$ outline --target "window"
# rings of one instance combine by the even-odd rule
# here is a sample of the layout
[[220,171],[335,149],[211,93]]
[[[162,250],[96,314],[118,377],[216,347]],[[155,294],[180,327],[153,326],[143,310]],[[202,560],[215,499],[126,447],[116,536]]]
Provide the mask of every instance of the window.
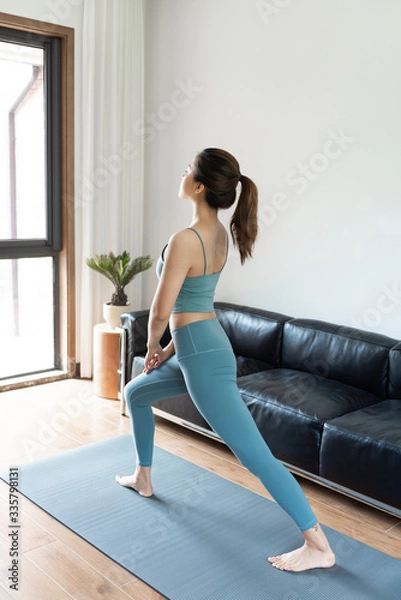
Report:
[[13,17],[9,19],[18,24],[17,28],[3,22],[6,15],[0,15],[0,75],[2,91],[0,100],[0,381],[14,377],[61,371],[67,374],[73,374],[75,362],[70,330],[74,328],[72,307],[74,294],[71,288],[73,256],[73,214],[71,210],[73,177],[71,152],[72,140],[72,109],[69,88],[72,84],[71,69],[72,38],[70,29]]

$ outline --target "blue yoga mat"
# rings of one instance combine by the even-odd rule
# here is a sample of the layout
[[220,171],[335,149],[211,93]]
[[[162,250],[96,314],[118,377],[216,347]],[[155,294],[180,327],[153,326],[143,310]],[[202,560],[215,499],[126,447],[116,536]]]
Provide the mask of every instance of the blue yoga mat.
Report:
[[[337,556],[337,564],[331,569],[292,573],[278,571],[266,561],[266,557],[289,551],[303,543],[303,538],[290,519],[275,503],[156,447],[153,476],[155,494],[151,499],[142,498],[132,490],[121,487],[114,480],[115,474],[130,474],[133,469],[133,449],[131,436],[121,436],[82,447],[19,467],[19,490],[27,497],[59,521],[170,600],[401,600],[401,562],[329,528],[323,527]],[[7,480],[8,474],[3,472],[2,478]]]

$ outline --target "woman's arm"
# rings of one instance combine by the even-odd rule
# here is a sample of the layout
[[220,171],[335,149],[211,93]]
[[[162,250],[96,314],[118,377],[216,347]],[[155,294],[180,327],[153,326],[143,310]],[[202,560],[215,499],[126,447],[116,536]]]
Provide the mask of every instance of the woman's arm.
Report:
[[160,345],[160,340],[167,326],[174,305],[184,280],[191,266],[193,253],[195,249],[193,237],[188,230],[184,230],[172,236],[165,251],[164,263],[160,280],[151,305],[148,328],[148,350],[145,359],[145,373],[156,367],[173,354],[174,348],[172,342],[163,350]]

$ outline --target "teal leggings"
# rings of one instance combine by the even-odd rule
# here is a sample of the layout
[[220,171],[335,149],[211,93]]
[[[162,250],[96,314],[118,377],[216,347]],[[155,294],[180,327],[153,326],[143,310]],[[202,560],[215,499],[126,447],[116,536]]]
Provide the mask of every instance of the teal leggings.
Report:
[[154,419],[151,402],[188,392],[197,408],[211,427],[224,441],[243,465],[259,478],[265,487],[277,502],[292,518],[302,532],[314,526],[317,521],[296,479],[272,454],[258,429],[254,420],[239,393],[236,381],[236,360],[229,341],[219,322],[215,320],[196,321],[172,332],[176,354],[148,374],[142,373],[130,381],[125,388],[125,395],[131,419],[138,462],[140,466],[151,466],[153,457],[154,429]]

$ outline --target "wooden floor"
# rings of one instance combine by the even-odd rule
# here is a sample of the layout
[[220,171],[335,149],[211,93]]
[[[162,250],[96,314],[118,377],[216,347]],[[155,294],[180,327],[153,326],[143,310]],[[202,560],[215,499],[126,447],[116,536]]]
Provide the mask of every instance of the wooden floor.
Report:
[[[20,561],[19,592],[9,590],[6,570],[10,567],[8,530],[9,516],[8,486],[0,480],[0,600],[16,597],[20,600],[113,599],[157,600],[162,597],[24,498],[20,498],[22,557]],[[129,418],[120,416],[118,402],[93,396],[91,381],[69,380],[0,394],[0,470],[82,445],[130,432]],[[401,520],[366,506],[301,478],[300,482],[315,512],[322,523],[401,560]],[[197,464],[245,487],[268,497],[260,483],[240,465],[224,445],[157,417],[156,444],[162,448]]]

